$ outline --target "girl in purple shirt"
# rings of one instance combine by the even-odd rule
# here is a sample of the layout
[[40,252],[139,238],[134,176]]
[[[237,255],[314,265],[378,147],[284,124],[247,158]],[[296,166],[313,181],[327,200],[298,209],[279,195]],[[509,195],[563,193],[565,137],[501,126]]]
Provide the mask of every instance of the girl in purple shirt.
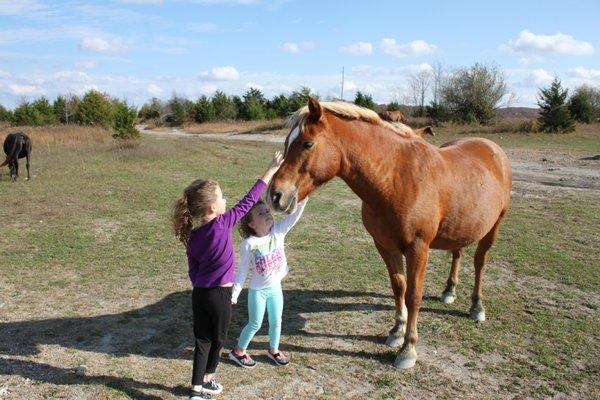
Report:
[[207,395],[222,393],[222,385],[217,383],[214,376],[219,359],[220,351],[226,339],[231,315],[231,299],[235,268],[235,259],[232,235],[232,230],[235,225],[254,205],[283,161],[281,154],[277,152],[263,175],[238,204],[226,212],[226,202],[218,183],[213,180],[196,180],[185,189],[181,198],[176,201],[173,211],[173,226],[176,236],[186,247],[190,279],[193,285],[192,299],[195,345],[193,364],[192,389],[189,398],[193,400],[207,399]]

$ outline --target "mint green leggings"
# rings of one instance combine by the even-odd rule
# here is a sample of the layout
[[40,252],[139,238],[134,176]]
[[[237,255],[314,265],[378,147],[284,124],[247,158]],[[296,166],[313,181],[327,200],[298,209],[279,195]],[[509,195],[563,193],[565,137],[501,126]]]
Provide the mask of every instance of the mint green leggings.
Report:
[[238,340],[237,346],[241,349],[246,350],[251,340],[262,325],[264,314],[266,309],[268,313],[270,347],[278,350],[281,332],[281,325],[283,306],[283,297],[281,284],[277,284],[269,287],[257,290],[249,289],[248,300],[248,305],[249,321],[243,329]]

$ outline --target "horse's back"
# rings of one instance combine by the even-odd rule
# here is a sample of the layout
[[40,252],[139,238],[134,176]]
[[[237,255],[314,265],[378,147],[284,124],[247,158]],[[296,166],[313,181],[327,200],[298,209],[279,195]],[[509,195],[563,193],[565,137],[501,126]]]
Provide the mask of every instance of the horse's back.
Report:
[[448,167],[454,169],[455,174],[469,174],[475,169],[489,171],[493,174],[505,190],[505,193],[509,194],[512,183],[512,171],[508,157],[504,151],[499,145],[492,141],[484,138],[476,138],[470,137],[454,140],[443,144],[440,148],[440,152],[447,162]]

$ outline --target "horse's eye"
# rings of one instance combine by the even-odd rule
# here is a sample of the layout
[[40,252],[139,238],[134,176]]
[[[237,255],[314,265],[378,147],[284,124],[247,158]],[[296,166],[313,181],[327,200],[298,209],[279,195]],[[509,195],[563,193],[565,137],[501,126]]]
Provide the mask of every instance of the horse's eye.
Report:
[[302,145],[303,145],[303,148],[308,149],[312,147],[313,146],[313,142],[308,141],[304,141]]

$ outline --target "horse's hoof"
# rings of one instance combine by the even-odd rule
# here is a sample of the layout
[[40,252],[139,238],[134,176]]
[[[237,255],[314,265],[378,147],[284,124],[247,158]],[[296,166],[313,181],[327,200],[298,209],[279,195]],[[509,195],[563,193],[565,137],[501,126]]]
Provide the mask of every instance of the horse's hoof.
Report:
[[444,292],[441,296],[440,299],[441,302],[447,304],[451,304],[455,301],[456,297],[453,293]]
[[404,335],[401,336],[389,335],[387,339],[386,340],[386,345],[390,347],[399,347],[403,345],[404,341]]
[[401,350],[394,362],[394,367],[401,369],[406,369],[414,367],[417,359],[417,354],[413,347],[411,347],[407,350]]
[[483,311],[470,311],[470,318],[478,322],[484,322],[486,319],[485,311],[481,310]]

